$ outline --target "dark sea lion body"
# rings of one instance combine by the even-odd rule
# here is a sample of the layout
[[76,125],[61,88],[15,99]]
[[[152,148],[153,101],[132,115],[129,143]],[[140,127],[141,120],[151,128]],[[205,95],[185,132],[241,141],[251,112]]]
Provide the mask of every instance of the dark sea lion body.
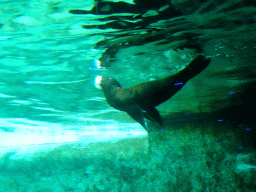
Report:
[[178,73],[159,80],[145,82],[137,85],[133,87],[127,89],[123,89],[119,83],[115,80],[111,78],[103,77],[101,81],[100,80],[100,85],[103,90],[106,99],[109,105],[116,109],[127,112],[132,118],[138,122],[148,131],[145,121],[144,117],[152,121],[156,122],[161,126],[163,126],[163,122],[161,117],[159,113],[155,107],[166,101],[172,97],[176,93],[192,78],[204,70],[210,63],[210,59],[207,59],[201,55],[194,59],[191,63]]

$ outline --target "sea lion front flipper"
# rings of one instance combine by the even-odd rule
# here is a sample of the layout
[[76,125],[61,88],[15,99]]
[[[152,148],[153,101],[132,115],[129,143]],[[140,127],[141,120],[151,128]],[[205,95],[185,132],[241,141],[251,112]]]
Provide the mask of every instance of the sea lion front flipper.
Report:
[[133,105],[128,108],[126,108],[125,112],[136,121],[142,125],[145,129],[146,131],[147,129],[147,127],[145,123],[145,120],[143,115],[142,110],[138,105],[135,104]]
[[[142,108],[135,104],[135,105],[126,110],[126,113],[136,121],[141,124],[148,133],[154,131],[158,130],[159,128],[159,126],[154,126],[157,124],[158,124],[163,127],[163,122],[161,117],[157,109],[153,108],[149,110],[145,111]],[[146,125],[146,123],[145,119],[146,117],[149,121]],[[152,124],[147,124],[150,122],[152,122]]]
[[147,119],[152,121],[158,124],[162,127],[163,127],[163,122],[158,110],[155,108],[151,108],[146,110],[145,110],[143,114],[146,119],[147,117]]

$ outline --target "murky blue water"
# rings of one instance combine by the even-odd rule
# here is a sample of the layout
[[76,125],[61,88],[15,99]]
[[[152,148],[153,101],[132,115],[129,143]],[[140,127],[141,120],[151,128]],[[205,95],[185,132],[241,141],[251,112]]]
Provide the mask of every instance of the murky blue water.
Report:
[[[205,1],[176,0],[170,1],[100,1],[87,0],[63,1],[43,1],[29,0],[19,1],[1,0],[0,5],[0,125],[1,182],[9,184],[0,184],[0,191],[11,191],[111,191],[106,185],[113,186],[112,191],[132,191],[136,188],[147,191],[228,191],[228,187],[238,191],[255,191],[255,153],[252,139],[255,134],[255,124],[253,120],[255,102],[256,48],[256,2],[237,0],[215,1],[211,0]],[[185,87],[171,99],[157,108],[164,120],[165,127],[162,131],[169,130],[165,151],[162,142],[159,147],[154,142],[152,150],[159,149],[159,154],[153,153],[149,162],[144,162],[148,157],[148,133],[125,113],[111,108],[107,103],[101,90],[95,89],[94,80],[99,75],[112,77],[118,80],[125,89],[142,82],[162,78],[175,73],[182,69],[198,54],[203,54],[213,60],[204,72],[187,83]],[[230,154],[221,165],[217,163],[211,169],[212,161],[194,163],[207,156],[215,162],[220,161],[224,150],[235,148],[225,154]],[[199,170],[191,184],[186,183],[187,188],[179,188],[179,183],[185,182],[185,178],[190,178],[192,170]],[[226,162],[229,169],[234,171],[229,175],[226,171],[226,180],[216,174]],[[10,180],[17,171],[20,175],[16,182]],[[33,163],[36,158],[39,162],[38,171]],[[32,179],[38,181],[29,190],[26,186],[33,185]],[[171,168],[176,171],[173,176],[168,175]],[[185,177],[179,177],[177,172],[185,172]],[[64,183],[69,180],[73,184],[67,187]],[[166,160],[174,150],[173,159]],[[235,181],[226,188],[229,179]],[[185,156],[192,150],[191,157]],[[235,163],[227,163],[229,158]],[[153,180],[162,176],[163,180]],[[62,165],[66,168],[66,172],[61,169]],[[244,141],[237,135],[243,135]],[[98,158],[93,164],[92,158]],[[175,187],[171,183],[170,178],[175,183]],[[48,181],[50,187],[44,187]],[[21,160],[34,157],[32,160]],[[49,172],[41,172],[49,168]],[[55,176],[62,174],[63,178]],[[224,183],[217,186],[217,182]],[[29,167],[21,169],[24,165]]]

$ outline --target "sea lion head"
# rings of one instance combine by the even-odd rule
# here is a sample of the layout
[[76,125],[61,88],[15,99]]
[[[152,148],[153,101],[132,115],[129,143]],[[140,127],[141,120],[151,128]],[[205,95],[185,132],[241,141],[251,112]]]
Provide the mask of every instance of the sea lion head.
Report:
[[122,87],[121,86],[115,79],[108,77],[97,76],[95,79],[95,87],[99,89],[100,89],[100,88],[104,90],[118,87]]

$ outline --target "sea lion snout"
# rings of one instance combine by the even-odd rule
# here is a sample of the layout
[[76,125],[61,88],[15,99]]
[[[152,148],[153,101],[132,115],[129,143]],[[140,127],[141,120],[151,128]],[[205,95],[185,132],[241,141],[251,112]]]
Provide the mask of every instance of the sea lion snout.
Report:
[[95,79],[95,83],[94,84],[97,89],[102,89],[101,86],[102,76],[97,76]]

